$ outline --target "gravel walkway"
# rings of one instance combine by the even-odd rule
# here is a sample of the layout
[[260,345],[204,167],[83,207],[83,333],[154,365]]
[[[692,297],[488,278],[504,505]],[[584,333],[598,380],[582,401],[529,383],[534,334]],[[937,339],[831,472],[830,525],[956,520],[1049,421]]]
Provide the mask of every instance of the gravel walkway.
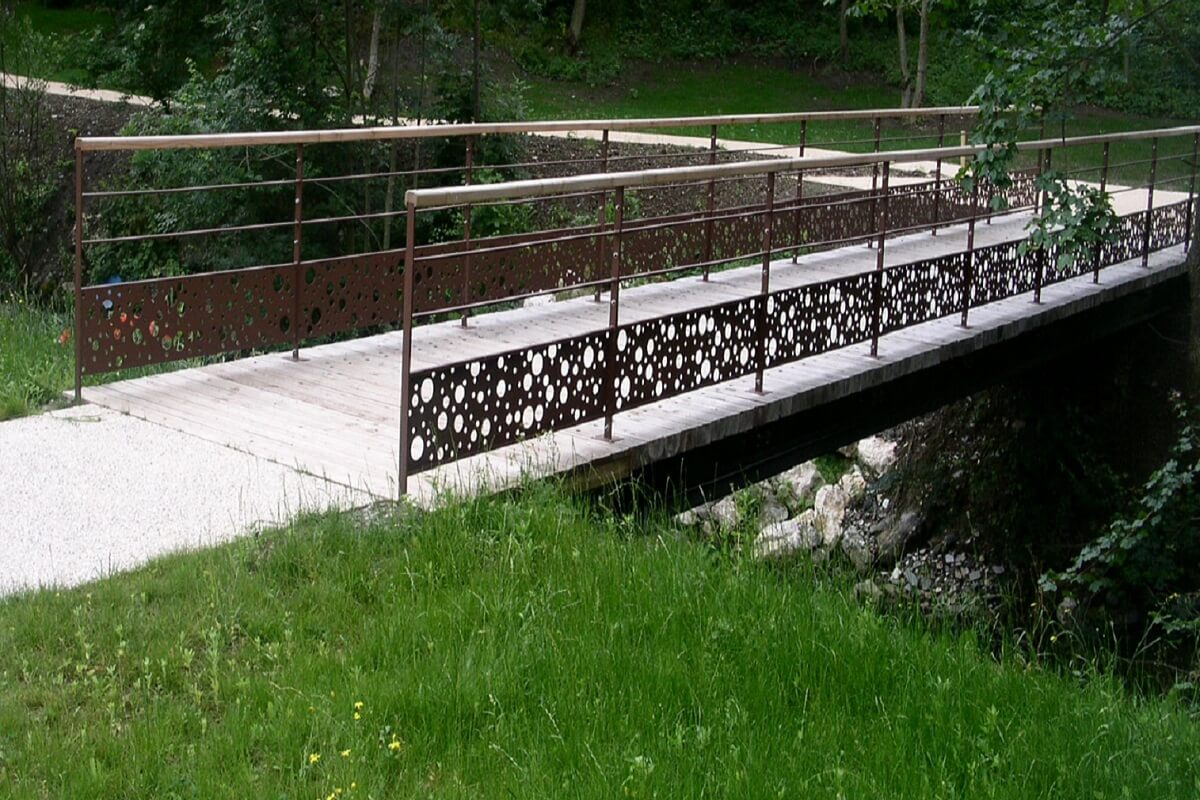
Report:
[[231,449],[93,405],[88,405],[0,423],[0,595],[40,585],[73,585],[136,566],[165,553],[215,544],[266,526],[283,523],[302,511],[362,506],[371,500],[364,494]]

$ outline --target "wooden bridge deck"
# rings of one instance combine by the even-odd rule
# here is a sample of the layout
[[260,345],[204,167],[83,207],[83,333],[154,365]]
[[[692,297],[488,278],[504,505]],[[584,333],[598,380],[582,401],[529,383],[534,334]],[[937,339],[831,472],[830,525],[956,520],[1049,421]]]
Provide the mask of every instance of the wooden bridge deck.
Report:
[[[869,344],[854,345],[767,370],[763,395],[754,393],[752,375],[617,414],[613,441],[603,440],[603,421],[591,422],[411,476],[408,491],[416,502],[429,502],[440,491],[470,492],[510,485],[528,475],[543,476],[583,468],[618,472],[668,457],[962,355],[1178,275],[1183,269],[1183,247],[1177,246],[1151,254],[1147,270],[1137,260],[1105,268],[1099,286],[1087,275],[1044,287],[1040,306],[1027,293],[970,310],[970,327],[961,328],[957,314],[900,330],[880,338],[878,359],[869,356]],[[392,333],[301,350],[300,362],[278,353],[85,388],[85,400],[388,498],[397,496],[402,333]],[[414,333],[413,370],[488,355],[602,328],[607,324],[608,304],[583,297],[478,316],[464,329],[456,321],[419,326]],[[760,269],[756,266],[715,273],[707,284],[694,277],[624,288],[621,295],[622,324],[754,295],[760,291]],[[860,245],[772,263],[772,291],[874,269],[876,252]],[[918,233],[887,241],[888,267],[966,250],[965,225],[930,234]],[[1029,215],[1019,214],[977,226],[976,247],[1020,239]],[[1121,214],[1144,208],[1145,193],[1128,191],[1115,197]],[[1155,206],[1179,201],[1187,196],[1159,191]]]

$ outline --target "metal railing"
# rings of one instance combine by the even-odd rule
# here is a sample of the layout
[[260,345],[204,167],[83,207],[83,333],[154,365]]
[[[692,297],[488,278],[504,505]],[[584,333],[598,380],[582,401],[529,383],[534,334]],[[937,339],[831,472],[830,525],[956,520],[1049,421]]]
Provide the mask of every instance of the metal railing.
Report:
[[[393,220],[400,226],[409,212],[406,207],[381,209],[349,208],[343,213],[308,214],[315,193],[386,180],[412,189],[426,182],[454,180],[471,186],[483,168],[531,173],[605,172],[630,163],[716,163],[724,159],[775,157],[778,151],[863,145],[878,150],[889,141],[922,137],[943,144],[949,122],[973,118],[977,106],[916,109],[886,109],[666,118],[407,126],[315,131],[148,136],[80,137],[75,141],[75,218],[76,398],[80,396],[84,376],[177,360],[290,345],[296,358],[302,342],[398,323],[403,248],[387,246]],[[162,186],[88,186],[87,163],[98,154],[233,149],[293,148],[293,162],[286,175],[241,181]],[[105,203],[258,190],[287,192],[291,208],[285,217],[159,230],[109,230]],[[145,257],[136,248],[164,243],[203,251],[206,241],[252,236],[274,236],[280,247],[277,259],[225,269],[181,270],[184,274],[110,283],[89,281],[94,248],[132,248],[116,252],[116,261]],[[431,140],[459,142],[463,153],[461,166],[423,165],[419,148],[411,169],[396,166],[331,175],[306,173],[306,148],[407,143],[418,148]],[[555,135],[573,132],[597,136],[597,152],[574,158],[483,163],[479,157],[489,136]],[[439,274],[462,272],[457,298],[423,300],[422,313],[443,311],[472,302],[466,285],[474,267],[487,267],[487,247],[516,249],[521,236],[486,236],[472,245],[427,243],[421,253],[442,259]],[[625,154],[613,152],[613,132],[701,129],[709,135],[708,149]],[[747,151],[722,151],[717,135],[722,126],[799,125],[795,145],[767,145]],[[316,229],[387,225],[382,237],[367,238],[384,246],[321,255],[312,248]],[[570,224],[559,233],[598,248],[611,198],[602,192],[575,199],[575,212],[590,202],[595,225]],[[703,248],[710,261],[720,249],[713,241],[714,214],[721,211],[738,212],[717,200],[728,183],[722,179],[707,183],[708,227]],[[869,122],[873,135],[865,140],[818,137],[822,125]],[[898,136],[883,135],[883,123],[892,120],[908,126],[922,121],[937,127]],[[471,240],[473,207],[461,208],[466,242]],[[520,297],[522,291],[492,293],[488,297]],[[804,200],[800,181],[796,201]],[[671,213],[654,213],[666,221]]]
[[[751,374],[761,392],[766,369],[856,343],[869,342],[871,355],[877,355],[881,335],[940,317],[958,315],[966,326],[970,308],[1029,292],[1038,303],[1045,285],[1090,273],[1097,283],[1103,267],[1139,258],[1145,267],[1151,252],[1193,240],[1196,213],[1196,163],[1200,126],[1024,142],[1018,148],[1037,155],[1038,170],[1050,171],[1056,153],[1094,145],[1104,146],[1101,164],[1071,171],[1076,180],[1093,173],[1101,188],[1145,194],[1145,209],[1122,215],[1115,239],[1065,269],[1056,269],[1057,253],[1025,249],[1019,239],[976,248],[975,229],[1000,213],[989,201],[1004,192],[1009,215],[1037,210],[1049,200],[1037,191],[1034,174],[1019,175],[1011,187],[978,186],[969,194],[941,176],[918,186],[888,186],[892,168],[903,163],[973,158],[984,148],[971,146],[659,169],[409,191],[402,294],[403,347],[399,475],[402,494],[410,474],[540,434],[602,419],[608,439],[618,412]],[[417,215],[423,210],[538,200],[611,192],[614,218],[585,237],[552,231],[537,239],[475,247],[467,232],[457,246],[477,260],[498,252],[517,252],[526,264],[580,239],[587,244],[563,262],[550,257],[544,272],[556,286],[531,286],[531,293],[584,289],[608,289],[609,325],[586,333],[491,355],[413,371],[413,324],[428,311],[419,304],[446,257],[421,251],[416,238]],[[621,322],[620,299],[623,282],[690,272],[706,280],[712,267],[749,260],[762,264],[760,292],[740,299],[637,322]],[[764,203],[731,210],[704,209],[683,219],[626,222],[626,203],[632,193],[667,186],[689,186],[700,202],[713,181],[750,177],[763,183]],[[874,270],[777,291],[770,280],[777,256],[866,240],[877,252]],[[889,236],[965,224],[967,249],[911,263],[886,264]],[[819,170],[869,167],[881,182],[876,190],[832,199],[802,197],[803,176]],[[1142,141],[1150,146],[1146,187],[1113,189],[1107,181],[1116,164],[1109,159],[1112,144]],[[1159,142],[1182,139],[1185,145],[1175,157],[1177,177],[1162,178]],[[1186,200],[1155,206],[1155,187],[1170,180],[1187,184]],[[464,294],[468,301],[438,309],[462,313],[498,303],[501,297]],[[777,198],[785,176],[799,176],[795,198]],[[650,237],[655,243],[638,249],[639,237]],[[678,243],[695,239],[691,249],[683,253]]]

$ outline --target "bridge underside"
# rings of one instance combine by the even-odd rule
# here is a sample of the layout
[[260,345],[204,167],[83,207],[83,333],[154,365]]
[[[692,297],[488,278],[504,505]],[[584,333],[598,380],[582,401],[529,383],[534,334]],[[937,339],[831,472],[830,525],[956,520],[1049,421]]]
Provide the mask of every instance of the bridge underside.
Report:
[[[416,502],[430,503],[442,490],[467,493],[510,486],[526,477],[569,473],[594,480],[626,474],[791,419],[823,425],[817,412],[859,394],[885,392],[905,379],[1076,317],[1107,302],[1136,295],[1185,274],[1182,245],[1150,253],[1147,269],[1136,259],[1104,268],[1096,285],[1090,273],[1045,286],[1038,305],[1030,292],[971,308],[965,329],[957,313],[896,330],[879,338],[879,357],[871,357],[869,343],[854,344],[766,370],[763,394],[755,393],[753,374],[618,413],[611,442],[603,437],[604,421],[594,421],[430,469],[410,478],[408,492]],[[397,496],[401,332],[303,349],[298,363],[279,353],[85,388],[85,400],[388,498]],[[478,316],[464,329],[456,320],[421,326],[414,332],[413,371],[558,341],[607,326],[608,304],[579,298]],[[754,296],[761,290],[759,266],[716,272],[708,283],[692,277],[625,288],[621,294],[621,323],[641,321]],[[772,263],[772,292],[866,272],[875,268],[876,251],[859,245]],[[966,226],[941,230],[936,237],[923,232],[887,241],[888,268],[966,251]],[[1022,239],[1028,214],[1016,214],[977,228],[976,249]]]

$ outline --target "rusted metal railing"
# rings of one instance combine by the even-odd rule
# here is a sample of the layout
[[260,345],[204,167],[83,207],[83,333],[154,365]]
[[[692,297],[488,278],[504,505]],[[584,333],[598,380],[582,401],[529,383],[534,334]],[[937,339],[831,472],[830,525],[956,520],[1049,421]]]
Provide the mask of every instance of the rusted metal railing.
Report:
[[[680,167],[412,191],[405,198],[411,220],[427,209],[442,209],[462,204],[515,203],[601,191],[615,194],[622,209],[629,194],[666,186],[689,186],[703,199],[712,183],[739,177],[765,183],[764,203],[675,219],[623,220],[607,232],[611,271],[606,276],[570,271],[571,261],[555,262],[548,273],[558,281],[540,292],[602,287],[609,291],[610,323],[602,329],[522,348],[415,371],[404,362],[400,454],[401,491],[411,474],[542,433],[603,419],[605,438],[611,437],[617,412],[753,373],[755,391],[762,391],[767,369],[861,341],[877,356],[883,334],[952,314],[966,327],[970,308],[1028,292],[1038,302],[1046,286],[1181,244],[1190,230],[1193,200],[1155,204],[1152,188],[1119,188],[1116,193],[1139,191],[1148,196],[1146,209],[1124,215],[1115,240],[1064,268],[1055,268],[1058,253],[1018,248],[1018,240],[978,246],[975,223],[999,214],[1029,213],[1044,206],[1031,173],[1022,174],[1008,189],[976,184],[971,192],[937,178],[915,186],[893,186],[888,178],[904,163],[974,157],[982,148],[969,146]],[[621,322],[619,307],[622,282],[691,274],[701,278],[711,268],[761,259],[761,290],[740,299],[637,322]],[[875,249],[874,270],[773,291],[770,279],[775,257],[796,249],[840,246],[869,241]],[[779,199],[781,178],[839,167],[876,167],[880,179],[875,191],[836,194],[828,198]],[[1139,161],[1111,164],[1106,154],[1111,144],[1198,136],[1200,126],[1026,142],[1019,149],[1035,153],[1042,169],[1052,169],[1055,151],[1102,144],[1106,155],[1099,179],[1107,184],[1110,169],[1136,167]],[[910,263],[888,264],[888,241],[897,235],[960,226],[966,249]],[[519,251],[524,260],[566,246],[576,235],[552,230],[541,238],[493,248]],[[713,224],[713,251],[701,242],[688,260],[677,260],[678,243]],[[425,274],[446,255],[423,255],[416,242],[406,256],[406,273]],[[403,319],[406,349],[423,314],[416,310]],[[1153,143],[1150,161],[1151,187],[1164,160]],[[1003,195],[1010,207],[999,212],[980,199]],[[574,383],[560,386],[551,376],[570,374]],[[1096,174],[1095,166],[1062,172]],[[473,306],[495,305],[496,299],[480,299]]]
[[[716,164],[720,158],[761,158],[778,156],[781,147],[767,144],[746,151],[723,153],[718,146],[717,129],[747,125],[800,125],[807,136],[808,126],[863,121],[878,131],[882,119],[907,125],[919,120],[973,117],[977,106],[922,109],[887,109],[659,118],[401,126],[333,130],[157,136],[80,137],[76,141],[75,289],[76,325],[76,398],[80,396],[83,376],[184,358],[289,345],[296,359],[305,340],[399,322],[403,247],[355,252],[346,250],[322,259],[309,232],[312,228],[386,223],[406,217],[407,208],[314,215],[305,213],[313,190],[383,180],[405,179],[409,188],[436,181],[459,180],[470,186],[481,167],[522,171],[603,172],[630,159],[672,165],[688,160]],[[228,149],[292,148],[295,156],[295,175],[251,181],[213,182],[184,186],[92,188],[87,185],[87,160],[95,153]],[[291,247],[274,263],[258,263],[221,271],[129,281],[117,285],[88,283],[91,248],[199,241],[212,238],[290,232]],[[91,213],[91,205],[112,200],[255,189],[282,189],[293,193],[290,218],[163,231],[112,231],[87,237],[93,221],[110,217],[102,211]],[[462,139],[465,155],[462,167],[415,165],[413,169],[362,170],[335,175],[306,173],[305,149],[334,145],[431,141]],[[600,152],[571,158],[481,164],[479,144],[484,137],[511,135],[569,136],[575,134],[596,136]],[[467,305],[476,281],[475,251],[516,242],[518,237],[480,237],[475,230],[475,208],[463,207],[462,241],[450,244],[442,269],[457,272],[454,306]],[[708,150],[610,155],[610,139],[615,132],[703,129],[709,133]],[[603,250],[607,196],[597,193],[597,223],[592,234],[601,271],[607,258]],[[820,147],[852,147],[865,142],[826,137]],[[710,182],[710,218],[722,214],[714,199],[719,182]],[[331,307],[320,290],[332,281],[339,296]],[[222,305],[228,313],[195,312]],[[471,309],[459,309],[465,326]],[[422,252],[438,252],[432,242]],[[705,246],[711,248],[711,223]],[[143,327],[129,324],[136,317]]]

